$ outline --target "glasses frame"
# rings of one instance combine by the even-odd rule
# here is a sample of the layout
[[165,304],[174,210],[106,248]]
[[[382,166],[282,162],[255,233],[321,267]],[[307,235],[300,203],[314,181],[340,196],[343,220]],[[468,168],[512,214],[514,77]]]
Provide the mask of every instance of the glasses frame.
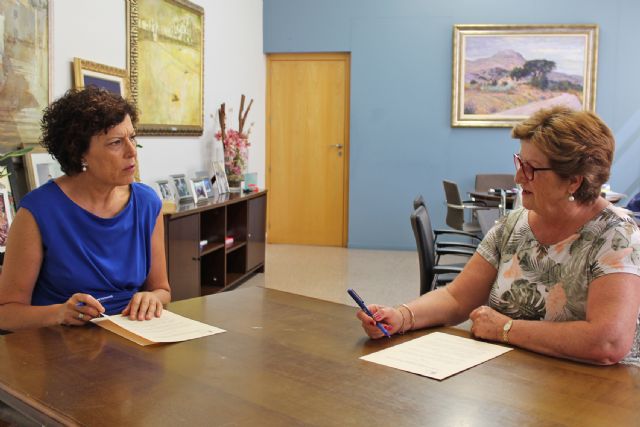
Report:
[[[525,178],[529,181],[533,181],[535,177],[535,171],[548,171],[554,169],[549,167],[542,168],[538,168],[533,166],[529,163],[521,159],[519,155],[514,153],[513,155],[514,163],[515,168],[517,172],[521,170]],[[530,170],[530,175],[528,174]]]

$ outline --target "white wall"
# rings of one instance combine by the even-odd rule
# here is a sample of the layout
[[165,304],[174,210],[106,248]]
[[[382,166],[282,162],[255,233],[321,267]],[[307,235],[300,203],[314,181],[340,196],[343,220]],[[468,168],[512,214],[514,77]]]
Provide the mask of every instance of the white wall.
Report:
[[[204,78],[204,134],[199,137],[164,136],[160,137],[139,137],[139,143],[144,146],[138,153],[142,181],[148,184],[176,173],[185,173],[188,177],[198,170],[211,170],[214,135],[218,128],[216,110],[222,102],[227,102],[227,125],[237,129],[237,115],[241,93],[255,100],[246,122],[254,124],[251,134],[248,172],[258,172],[259,186],[264,187],[265,167],[265,119],[266,69],[262,40],[262,0],[191,0],[205,9]],[[72,86],[72,60],[76,57],[115,67],[126,68],[126,13],[125,0],[53,0],[53,98],[57,98]],[[234,114],[228,114],[231,107]]]

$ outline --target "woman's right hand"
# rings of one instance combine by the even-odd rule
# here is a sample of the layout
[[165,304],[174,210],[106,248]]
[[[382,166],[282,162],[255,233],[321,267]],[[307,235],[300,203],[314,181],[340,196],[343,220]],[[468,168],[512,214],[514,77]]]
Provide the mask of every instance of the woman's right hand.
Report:
[[[361,320],[363,329],[370,338],[377,339],[383,337],[384,335],[380,329],[376,326],[376,321],[380,322],[385,329],[391,334],[399,332],[402,325],[402,314],[395,308],[376,305],[372,304],[367,307],[374,317],[373,319],[360,309],[357,313],[357,317]],[[406,330],[408,325],[404,325]]]
[[89,294],[80,293],[76,293],[69,298],[65,303],[61,304],[58,313],[58,324],[73,326],[80,326],[85,324],[92,319],[100,316],[105,310],[101,303]]

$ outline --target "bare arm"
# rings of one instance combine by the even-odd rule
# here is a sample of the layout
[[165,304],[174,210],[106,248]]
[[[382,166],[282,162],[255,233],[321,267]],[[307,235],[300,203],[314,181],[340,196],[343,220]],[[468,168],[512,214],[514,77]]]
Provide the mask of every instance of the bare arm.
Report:
[[[3,270],[0,276],[0,329],[13,330],[55,325],[59,324],[80,325],[86,323],[76,317],[81,312],[95,318],[104,308],[90,296],[85,294],[75,294],[64,303],[45,306],[31,306],[31,300],[33,291],[42,264],[43,256],[41,236],[36,222],[31,213],[25,209],[19,209],[9,233]],[[75,305],[84,301],[87,305],[80,309]]]
[[162,212],[160,212],[157,218],[151,240],[151,262],[150,271],[142,291],[135,294],[128,305],[123,312],[124,315],[128,315],[132,319],[137,318],[138,320],[149,319],[160,316],[164,305],[168,304],[171,300],[171,291],[167,276],[165,252],[164,239],[164,221]]
[[[640,277],[625,273],[616,273],[603,276],[590,283],[587,300],[586,319],[582,321],[574,321],[562,322],[515,320],[508,337],[511,344],[544,354],[596,364],[615,364],[625,357],[633,344],[636,330],[636,324],[640,309]],[[481,338],[502,341],[502,328],[508,318],[486,307],[474,320],[474,333]]]
[[[415,329],[439,325],[446,325],[457,324],[467,319],[471,310],[487,302],[492,284],[496,278],[497,270],[476,252],[471,258],[461,273],[447,286],[428,293],[407,304],[415,316]],[[395,308],[373,305],[369,307],[377,320],[388,326],[388,330],[393,333],[409,330],[410,314],[406,309],[401,308],[402,312]],[[384,335],[375,325],[375,321],[359,310],[358,317],[362,322],[366,333],[373,338],[378,338]]]

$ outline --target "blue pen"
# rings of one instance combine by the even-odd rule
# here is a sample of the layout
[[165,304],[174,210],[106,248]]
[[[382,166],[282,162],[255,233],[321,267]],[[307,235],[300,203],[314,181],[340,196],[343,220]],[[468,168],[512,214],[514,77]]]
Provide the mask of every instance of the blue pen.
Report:
[[[369,316],[373,319],[373,315],[366,306],[363,300],[359,296],[353,289],[348,289],[347,292],[354,300],[361,309]],[[391,336],[381,323],[376,321],[376,325],[389,339]]]
[[[95,299],[99,302],[102,303],[102,302],[107,300],[113,298],[113,295],[110,295],[103,297]],[[86,305],[84,302],[80,302],[76,304],[76,307],[80,307]]]

